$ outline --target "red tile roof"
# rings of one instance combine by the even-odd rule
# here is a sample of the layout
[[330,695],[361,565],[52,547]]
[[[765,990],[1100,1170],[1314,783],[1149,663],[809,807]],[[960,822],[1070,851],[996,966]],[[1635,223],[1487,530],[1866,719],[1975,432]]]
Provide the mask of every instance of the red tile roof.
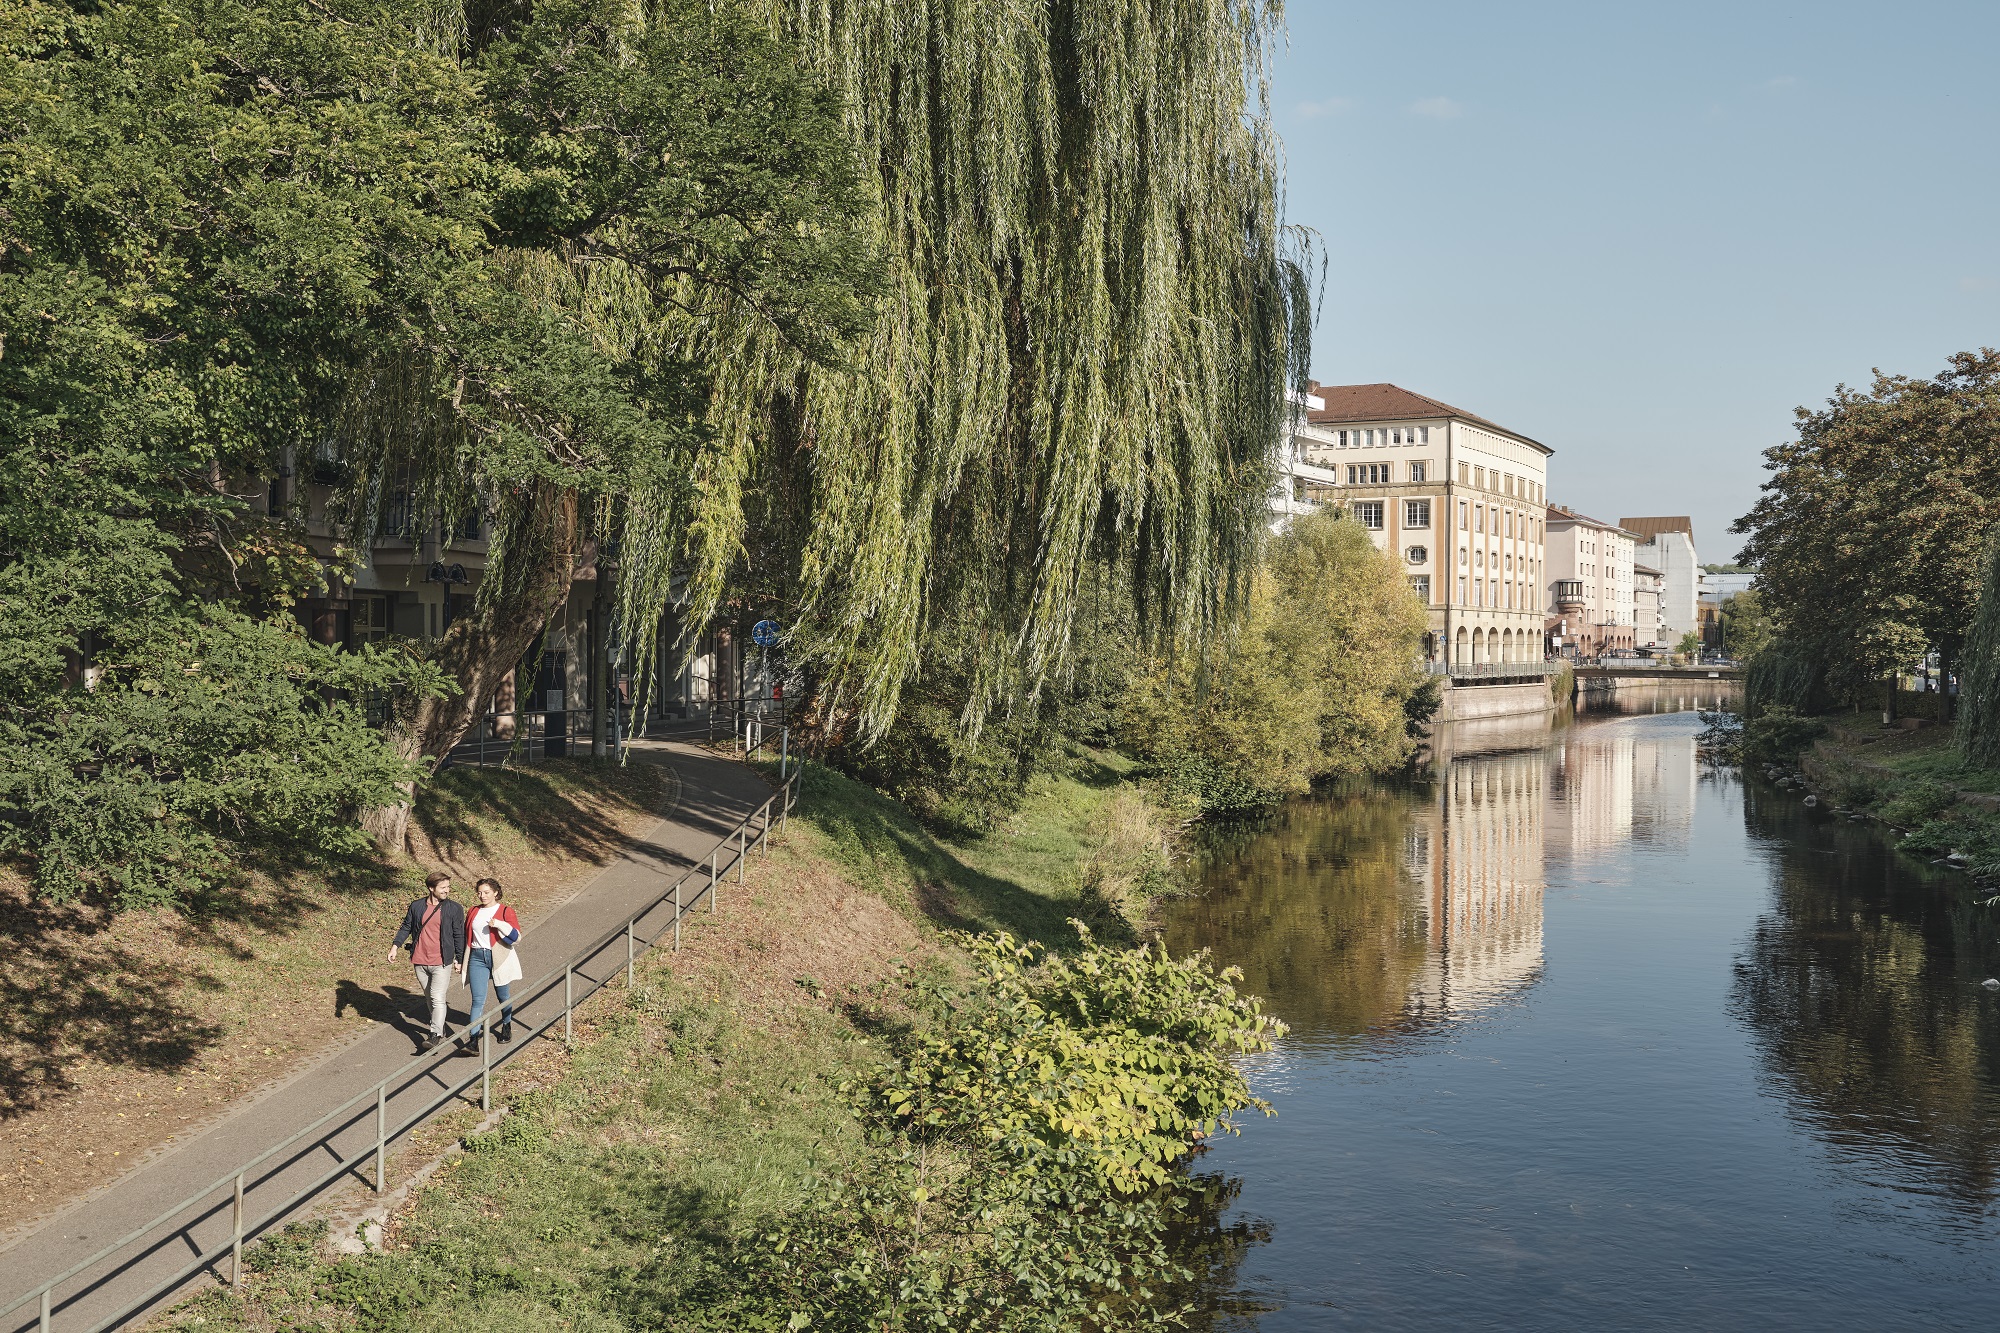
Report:
[[1553,450],[1526,436],[1439,400],[1387,383],[1335,386],[1311,382],[1308,391],[1322,399],[1325,407],[1308,411],[1307,420],[1313,424],[1334,424],[1359,421],[1391,421],[1422,418],[1449,417],[1502,432],[1552,454]]

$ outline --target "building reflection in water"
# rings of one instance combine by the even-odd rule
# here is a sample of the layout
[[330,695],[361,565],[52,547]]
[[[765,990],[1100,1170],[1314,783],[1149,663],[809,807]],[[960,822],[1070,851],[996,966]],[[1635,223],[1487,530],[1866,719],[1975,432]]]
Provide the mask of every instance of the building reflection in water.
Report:
[[1436,786],[1436,799],[1414,820],[1408,835],[1406,863],[1410,878],[1422,888],[1427,926],[1426,958],[1406,995],[1406,1009],[1415,1020],[1443,1020],[1466,1015],[1525,989],[1539,977],[1543,963],[1544,827],[1548,766],[1541,750],[1492,755],[1462,755],[1444,764]]
[[[1166,939],[1177,952],[1204,943],[1246,972],[1242,990],[1271,997],[1295,1035],[1286,1044],[1421,1032],[1476,1012],[1532,986],[1542,966],[1543,845],[1549,757],[1540,748],[1463,754],[1438,763],[1434,778],[1401,784],[1363,784],[1288,804],[1263,819],[1211,831],[1203,871],[1204,895],[1169,914]],[[1282,1069],[1283,1049],[1265,1073]]]

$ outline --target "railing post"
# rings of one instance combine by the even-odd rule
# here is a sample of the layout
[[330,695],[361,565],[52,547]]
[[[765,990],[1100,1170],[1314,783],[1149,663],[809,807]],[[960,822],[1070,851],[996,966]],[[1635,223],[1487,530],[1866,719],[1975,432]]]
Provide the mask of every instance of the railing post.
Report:
[[378,1084],[377,1093],[376,1120],[377,1140],[375,1154],[375,1165],[376,1169],[374,1190],[378,1195],[385,1190],[386,1107],[386,1083]]
[[743,883],[745,857],[747,845],[747,818],[739,827],[737,831],[738,844],[735,869],[737,884]]
[[51,1333],[52,1316],[51,1307],[51,1290],[45,1287],[41,1293],[40,1304],[40,1333]]
[[628,990],[632,987],[634,980],[634,962],[635,956],[633,920],[629,919],[626,930],[627,956],[627,986]]
[[681,923],[682,911],[681,889],[685,877],[675,883],[673,887],[674,922],[674,949],[677,953],[680,948]]
[[719,845],[711,854],[709,899],[711,904],[711,913],[716,912],[716,899],[718,875],[719,851]]
[[565,979],[564,1043],[566,1047],[573,1045],[572,1036],[573,992],[573,966],[565,964]]
[[479,1036],[482,1067],[482,1082],[481,1105],[483,1112],[491,1112],[491,1089],[490,1085],[491,1063],[491,1045],[489,1039],[491,1027],[491,1014],[482,1016]]
[[768,838],[772,806],[772,801],[767,799],[759,813],[760,832],[758,845],[767,860],[770,854]]
[[243,1194],[243,1174],[238,1172],[234,1181],[233,1212],[232,1268],[231,1287],[240,1290],[242,1283]]

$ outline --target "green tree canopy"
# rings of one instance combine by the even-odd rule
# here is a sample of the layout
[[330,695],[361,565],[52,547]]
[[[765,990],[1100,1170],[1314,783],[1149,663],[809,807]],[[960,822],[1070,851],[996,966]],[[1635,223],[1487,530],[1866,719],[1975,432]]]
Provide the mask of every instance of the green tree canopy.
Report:
[[1929,380],[1879,374],[1867,394],[1841,386],[1821,411],[1799,409],[1797,439],[1765,451],[1769,476],[1758,504],[1731,529],[1749,535],[1741,557],[1759,571],[1759,585],[1778,632],[1797,656],[1823,662],[1829,686],[1850,697],[1931,649],[1956,659],[1979,596],[1984,535],[2000,515],[2000,351],[1957,354],[1947,369]]
[[1270,542],[1252,585],[1246,619],[1239,631],[1204,658],[1162,656],[1134,683],[1120,728],[1126,743],[1151,762],[1171,801],[1188,813],[1255,807],[1306,790],[1313,781],[1385,771],[1410,753],[1406,706],[1425,684],[1417,662],[1428,618],[1394,558],[1375,548],[1366,529],[1337,511],[1327,510],[1296,518]]

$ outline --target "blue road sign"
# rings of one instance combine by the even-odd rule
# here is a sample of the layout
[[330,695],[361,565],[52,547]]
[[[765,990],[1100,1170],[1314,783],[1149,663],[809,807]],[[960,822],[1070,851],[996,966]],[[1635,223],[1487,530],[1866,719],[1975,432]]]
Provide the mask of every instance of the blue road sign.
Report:
[[766,619],[756,623],[751,631],[754,644],[763,647],[776,646],[780,637],[780,628],[776,622]]

